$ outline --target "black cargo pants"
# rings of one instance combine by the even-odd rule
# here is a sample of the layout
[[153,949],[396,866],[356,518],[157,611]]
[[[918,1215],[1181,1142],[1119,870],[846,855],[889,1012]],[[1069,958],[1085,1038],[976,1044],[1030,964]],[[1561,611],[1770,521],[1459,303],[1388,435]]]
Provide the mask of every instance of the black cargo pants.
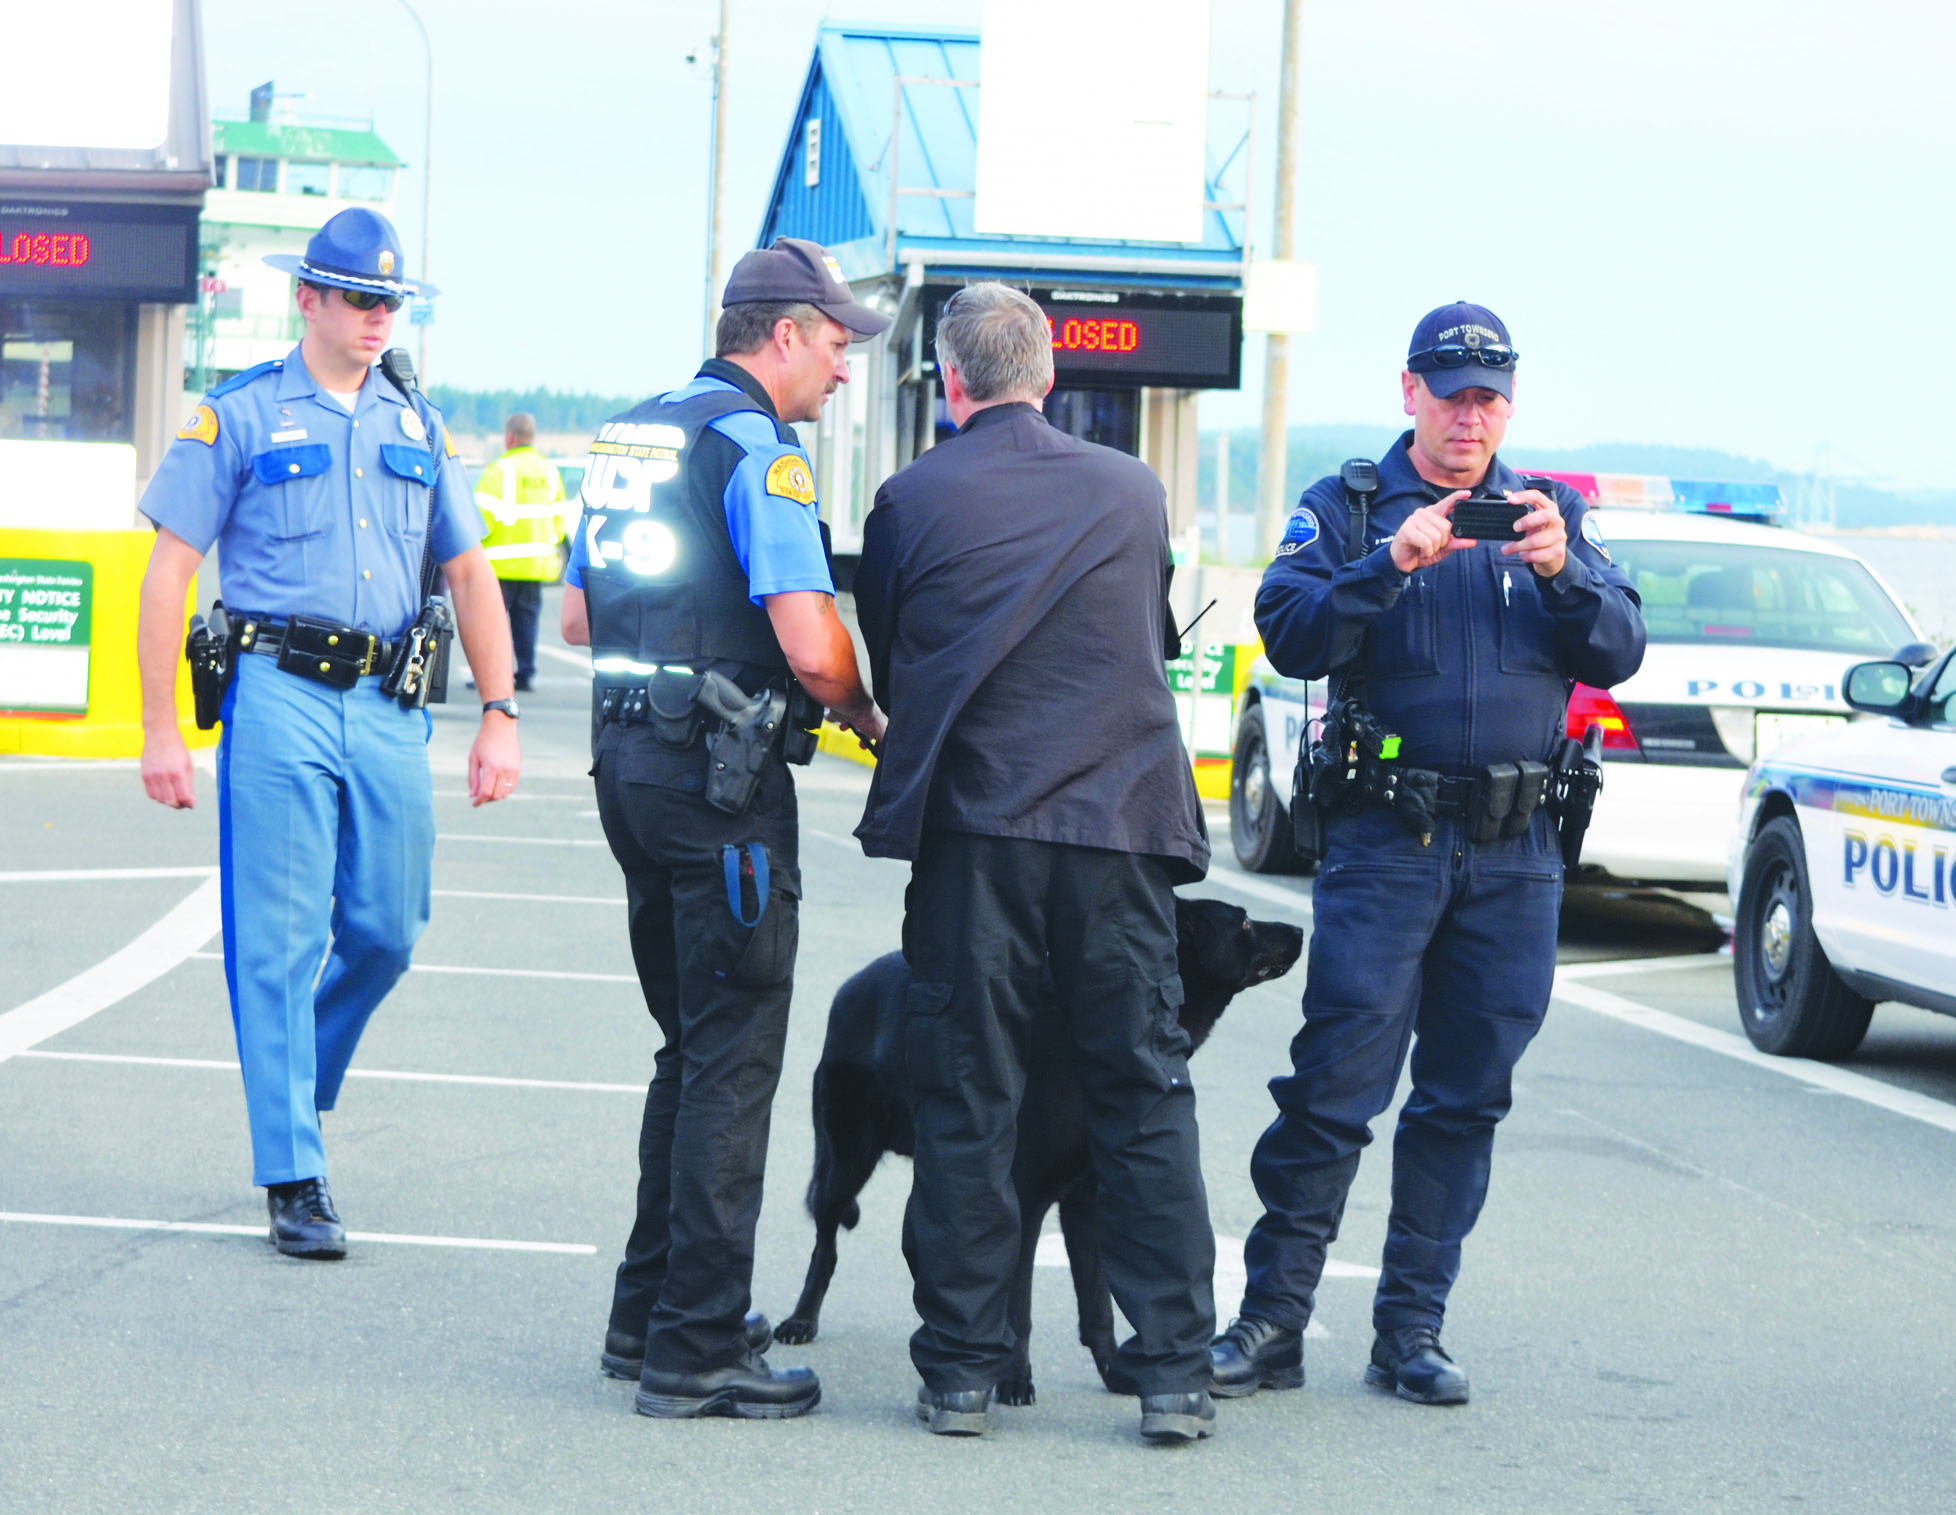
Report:
[[1188,1077],[1172,889],[1162,860],[1127,853],[1036,841],[927,830],[906,898],[905,956],[915,976],[903,1009],[917,1146],[904,1236],[922,1325],[912,1338],[912,1361],[927,1384],[938,1392],[990,1387],[1008,1372],[1016,1342],[1007,1317],[1020,1246],[1018,1201],[1011,1181],[1032,1018],[1056,993],[1085,1095],[1104,1268],[1113,1296],[1137,1334],[1120,1348],[1120,1360],[1144,1394],[1188,1391],[1207,1384],[1213,1320],[1214,1241],[1199,1162],[1194,1093]]
[[[734,817],[704,802],[704,751],[660,749],[648,728],[604,728],[594,769],[600,819],[626,880],[631,945],[646,1004],[662,1036],[640,1130],[637,1214],[616,1279],[609,1329],[646,1339],[646,1366],[669,1371],[705,1371],[742,1358],[771,1107],[780,1074],[798,935],[799,876],[796,798],[785,763],[771,763],[747,812]],[[757,888],[763,858],[768,885]]]

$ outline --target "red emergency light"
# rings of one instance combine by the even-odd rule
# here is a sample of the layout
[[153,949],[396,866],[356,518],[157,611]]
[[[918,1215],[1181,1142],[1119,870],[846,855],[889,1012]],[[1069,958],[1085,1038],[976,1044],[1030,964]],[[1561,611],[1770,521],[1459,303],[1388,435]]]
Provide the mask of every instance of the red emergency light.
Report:
[[89,263],[91,249],[90,238],[80,233],[12,231],[0,224],[0,265],[22,265],[77,268]]

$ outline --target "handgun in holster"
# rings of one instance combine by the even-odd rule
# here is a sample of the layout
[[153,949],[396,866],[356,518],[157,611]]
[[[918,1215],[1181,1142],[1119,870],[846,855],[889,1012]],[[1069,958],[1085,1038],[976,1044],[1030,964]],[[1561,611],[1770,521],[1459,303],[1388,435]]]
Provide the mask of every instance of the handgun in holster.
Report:
[[447,599],[435,594],[426,598],[414,622],[398,641],[394,657],[382,680],[381,691],[407,709],[418,709],[445,699],[449,645],[455,622]]
[[185,646],[185,659],[189,663],[196,727],[201,730],[212,730],[219,724],[224,698],[235,669],[237,648],[234,631],[221,600],[216,600],[208,616],[194,615],[189,623]]
[[1586,833],[1604,782],[1602,755],[1604,732],[1599,723],[1589,723],[1580,742],[1573,738],[1564,738],[1553,775],[1552,806],[1558,827],[1565,870],[1573,872],[1578,865]]
[[721,724],[707,735],[708,770],[704,796],[708,803],[730,814],[742,814],[748,807],[768,762],[780,744],[789,698],[784,691],[768,687],[750,698],[725,676],[710,670],[700,676],[697,705]]

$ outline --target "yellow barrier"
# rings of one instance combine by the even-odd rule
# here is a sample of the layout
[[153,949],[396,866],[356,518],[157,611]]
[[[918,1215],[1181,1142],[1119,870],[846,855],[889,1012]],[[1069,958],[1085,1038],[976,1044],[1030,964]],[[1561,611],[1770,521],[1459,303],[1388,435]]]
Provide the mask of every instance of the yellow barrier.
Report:
[[[0,716],[0,753],[122,759],[139,755],[142,747],[140,687],[136,661],[138,601],[154,535],[151,531],[59,531],[0,529]],[[80,699],[24,698],[18,677],[22,659],[65,654],[73,668],[73,626],[61,626],[57,617],[79,597],[87,604],[86,676]],[[213,747],[220,733],[195,728],[187,664],[178,663],[176,696],[179,724],[188,746]],[[10,703],[85,705],[84,709],[16,709]],[[36,612],[32,608],[41,601],[58,608]],[[58,587],[37,590],[36,581]]]

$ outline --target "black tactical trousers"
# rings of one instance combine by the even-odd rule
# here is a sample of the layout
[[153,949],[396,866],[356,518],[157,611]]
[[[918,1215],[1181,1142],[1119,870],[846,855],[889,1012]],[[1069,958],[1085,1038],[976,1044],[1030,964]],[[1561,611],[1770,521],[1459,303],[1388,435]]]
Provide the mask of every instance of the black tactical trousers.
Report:
[[1213,1320],[1214,1241],[1199,1163],[1194,1093],[1189,1081],[1171,885],[1159,859],[1084,847],[928,830],[905,899],[904,952],[914,974],[903,1015],[916,1136],[914,1179],[904,1229],[921,1326],[912,1339],[912,1361],[927,1384],[940,1392],[991,1386],[1006,1374],[1015,1343],[1007,1312],[1020,1248],[1018,1203],[1011,1175],[1032,1021],[1041,1008],[1064,1017],[1086,1103],[1104,1267],[1112,1294],[1136,1333],[1119,1354],[1143,1394],[1192,1390],[1207,1383]]
[[511,627],[515,664],[515,677],[527,683],[533,679],[536,671],[536,649],[543,585],[537,581],[501,580],[499,586]]
[[[709,806],[700,795],[704,756],[656,750],[647,728],[634,729],[621,749],[609,727],[595,767],[599,816],[627,882],[630,939],[647,1006],[663,1037],[646,1101],[640,1139],[637,1214],[616,1279],[609,1329],[646,1338],[646,1367],[693,1373],[741,1360],[771,1109],[781,1067],[798,931],[799,878],[796,799],[785,764],[771,763],[747,812],[736,817]],[[755,885],[763,857],[768,878],[764,911]]]

